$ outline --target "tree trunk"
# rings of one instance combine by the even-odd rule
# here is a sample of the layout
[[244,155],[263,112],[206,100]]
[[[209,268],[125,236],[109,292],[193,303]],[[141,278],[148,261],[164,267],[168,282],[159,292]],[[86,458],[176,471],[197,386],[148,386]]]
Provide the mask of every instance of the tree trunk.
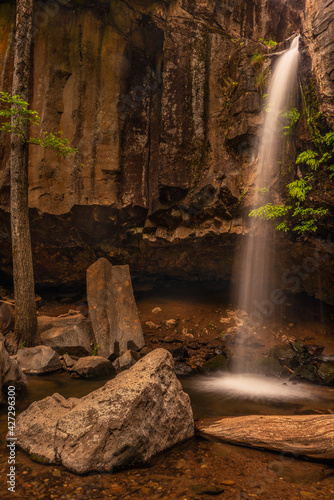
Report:
[[262,416],[258,415],[230,418],[203,419],[195,426],[201,434],[218,438],[223,441],[243,446],[261,448],[320,459],[334,460],[334,415],[324,415],[271,416]]
[[[29,223],[28,190],[28,145],[26,141],[29,133],[29,122],[24,127],[25,139],[13,133],[11,139],[11,224],[13,265],[15,305],[15,336],[18,347],[24,340],[26,346],[32,346],[41,342],[37,335],[37,319],[34,284],[30,230]],[[32,21],[34,0],[17,0],[16,15],[16,30],[14,50],[14,69],[12,91],[12,95],[20,95],[27,102],[29,95],[30,64],[32,33]],[[15,115],[12,119],[12,126],[17,124]]]

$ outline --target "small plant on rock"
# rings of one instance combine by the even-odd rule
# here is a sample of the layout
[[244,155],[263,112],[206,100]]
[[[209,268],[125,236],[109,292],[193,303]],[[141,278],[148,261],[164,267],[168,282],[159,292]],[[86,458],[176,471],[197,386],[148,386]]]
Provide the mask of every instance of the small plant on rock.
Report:
[[95,348],[93,345],[92,352],[92,356],[96,356],[98,354],[98,350],[100,347],[100,345],[96,345]]

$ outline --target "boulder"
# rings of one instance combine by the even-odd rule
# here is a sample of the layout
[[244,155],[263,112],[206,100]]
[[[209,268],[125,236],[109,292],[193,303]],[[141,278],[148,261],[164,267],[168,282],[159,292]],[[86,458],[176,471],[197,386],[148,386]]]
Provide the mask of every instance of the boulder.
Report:
[[0,400],[1,403],[6,403],[7,399],[6,391],[9,386],[15,386],[16,391],[22,391],[26,390],[27,386],[27,381],[26,377],[16,361],[11,358],[5,347],[4,337],[0,335]]
[[37,347],[25,348],[19,349],[17,353],[17,361],[20,367],[24,373],[32,375],[39,375],[51,372],[56,371],[62,368],[60,360],[57,353],[50,347],[46,346],[35,346]]
[[226,360],[224,356],[222,355],[218,355],[206,362],[202,365],[201,370],[204,373],[208,373],[218,371],[227,371],[228,369]]
[[79,356],[86,356],[91,353],[91,349],[90,345],[92,341],[92,335],[90,323],[83,315],[79,314],[65,318],[57,318],[51,323],[51,327],[45,330],[40,334],[44,345],[48,346],[55,350],[60,355],[67,353],[70,355]]
[[142,348],[145,344],[144,338],[136,305],[134,298],[129,270],[129,266],[112,266],[108,260],[101,258],[87,269],[87,297],[89,309],[89,314],[94,335],[95,343],[100,346],[99,350],[99,354],[107,358],[114,354],[121,355],[130,349],[134,350]]
[[106,358],[99,356],[90,356],[88,357],[81,358],[71,367],[71,371],[78,373],[82,378],[91,378],[106,377],[117,373],[112,363]]
[[334,361],[332,361],[322,362],[317,372],[317,381],[321,383],[323,385],[334,385]]
[[65,370],[71,371],[71,370],[77,361],[77,359],[74,359],[70,356],[66,354],[65,354],[59,359],[63,362],[63,366]]
[[132,366],[139,360],[140,356],[137,352],[132,351],[128,350],[130,351],[127,351],[113,362],[113,366],[114,366],[116,370],[124,370],[129,368]]
[[6,333],[14,329],[15,318],[14,313],[14,307],[11,306],[6,303],[1,303],[0,301],[0,332],[5,334]]
[[108,472],[131,465],[146,462],[153,456],[194,435],[194,427],[193,416],[189,396],[183,392],[181,385],[174,374],[172,355],[164,349],[157,349],[99,389],[76,401],[63,399],[56,395],[34,403],[17,418],[16,427],[17,445],[29,453],[33,459],[37,454],[39,459],[54,463],[59,463],[71,471],[81,474],[93,471]]

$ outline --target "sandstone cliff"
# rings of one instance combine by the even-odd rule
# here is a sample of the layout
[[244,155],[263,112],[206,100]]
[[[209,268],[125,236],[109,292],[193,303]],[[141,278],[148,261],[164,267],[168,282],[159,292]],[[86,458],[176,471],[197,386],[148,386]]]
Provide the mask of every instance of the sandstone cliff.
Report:
[[[258,131],[262,123],[262,95],[271,58],[265,58],[263,76],[250,62],[255,51],[270,52],[258,39],[274,39],[281,43],[300,29],[305,33],[302,44],[304,79],[314,81],[319,105],[332,127],[334,122],[333,17],[333,0],[162,0],[54,1],[49,9],[39,7],[36,13],[31,90],[32,107],[39,111],[43,129],[51,131],[62,130],[79,152],[75,160],[59,160],[50,153],[31,146],[29,171],[31,220],[36,278],[40,284],[68,284],[83,281],[87,267],[98,257],[103,256],[115,263],[129,263],[133,273],[156,273],[189,278],[230,278],[236,248],[242,241],[250,196],[252,181],[252,154]],[[0,206],[1,271],[11,273],[8,205],[9,191],[8,140],[1,137]],[[13,4],[0,2],[0,69],[1,89],[10,90],[12,65]],[[284,270],[303,260],[321,240],[294,242],[284,236],[280,247],[285,249]],[[311,276],[300,288],[334,303],[334,295],[326,286],[320,291],[317,278]],[[325,279],[332,280],[333,272],[329,259],[323,259],[320,269]],[[300,141],[308,142],[307,134],[302,129]],[[326,243],[322,252],[327,255],[332,246]]]

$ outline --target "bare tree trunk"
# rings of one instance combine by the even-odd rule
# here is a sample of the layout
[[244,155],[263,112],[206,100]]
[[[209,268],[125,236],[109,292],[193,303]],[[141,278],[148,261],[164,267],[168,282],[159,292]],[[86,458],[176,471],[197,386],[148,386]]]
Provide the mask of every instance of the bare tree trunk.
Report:
[[[40,339],[37,335],[37,319],[34,284],[30,230],[29,223],[28,192],[28,145],[26,141],[29,133],[29,122],[24,127],[25,138],[20,137],[16,134],[12,134],[11,139],[11,225],[15,305],[15,336],[18,347],[24,340],[26,346],[32,346],[40,343]],[[14,52],[14,69],[12,91],[13,95],[21,95],[24,100],[28,101],[32,34],[32,21],[34,0],[17,0],[16,15],[16,30]],[[12,119],[12,125],[17,125],[17,120],[15,115]]]

